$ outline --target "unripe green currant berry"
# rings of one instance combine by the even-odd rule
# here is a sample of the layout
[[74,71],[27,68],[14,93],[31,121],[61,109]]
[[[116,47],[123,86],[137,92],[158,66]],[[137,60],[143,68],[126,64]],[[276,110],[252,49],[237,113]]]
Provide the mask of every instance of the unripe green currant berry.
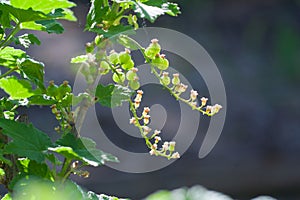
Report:
[[112,77],[113,81],[120,84],[121,82],[122,84],[125,80],[125,75],[122,71],[121,69],[116,69],[117,73],[114,73]]
[[125,49],[125,51],[119,53],[119,59],[121,64],[125,64],[131,60],[130,51],[129,49]]
[[137,68],[133,68],[127,72],[126,75],[127,80],[134,80],[135,77],[137,77],[137,73],[135,73],[139,70]]
[[116,53],[113,49],[110,53],[110,55],[108,57],[109,61],[114,65],[117,65],[119,62],[119,57],[118,53]]
[[172,83],[173,85],[177,85],[180,84],[179,74],[178,73],[174,73],[176,74],[173,74]]
[[175,148],[176,142],[172,141],[170,142],[169,143],[169,151],[172,152],[176,149]]
[[161,81],[163,85],[169,85],[171,81],[169,75],[168,77],[169,73],[167,72],[163,72],[163,74],[161,78]]
[[154,59],[156,55],[160,52],[161,48],[159,44],[158,45],[158,40],[156,39],[152,39],[151,42],[151,44],[146,48],[145,53],[146,56],[152,59]]
[[104,37],[102,36],[104,35],[97,35],[94,40],[95,44],[98,46],[102,41]]
[[100,64],[99,69],[99,73],[103,75],[108,73],[110,69],[109,64],[105,61],[101,61]]
[[131,89],[136,90],[140,88],[140,84],[137,77],[133,80],[129,81],[129,85]]
[[55,97],[58,93],[58,86],[54,84],[54,81],[53,80],[49,82],[49,85],[46,91],[47,95],[50,96]]
[[133,68],[134,67],[134,63],[133,60],[130,59],[127,63],[122,64],[121,67],[125,70],[129,70]]
[[165,70],[169,67],[169,63],[167,59],[166,59],[164,54],[161,55],[157,54],[153,60],[152,61],[152,62],[154,65],[155,66],[159,69],[161,70]]
[[94,50],[94,44],[92,43],[86,43],[86,53],[92,53]]
[[72,90],[70,84],[69,86],[68,81],[64,81],[58,88],[58,92],[57,97],[58,99],[62,99],[66,94],[67,93],[71,93]]

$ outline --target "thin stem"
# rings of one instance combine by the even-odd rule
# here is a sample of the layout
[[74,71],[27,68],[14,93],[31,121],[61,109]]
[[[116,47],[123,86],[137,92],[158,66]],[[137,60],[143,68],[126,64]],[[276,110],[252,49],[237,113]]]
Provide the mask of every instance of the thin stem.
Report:
[[12,68],[6,72],[4,74],[0,75],[0,79],[5,77],[11,73],[19,69],[19,67],[16,67]]
[[15,36],[17,33],[18,32],[20,31],[20,23],[17,23],[17,24],[14,29],[6,38],[2,43],[1,41],[0,48],[1,46],[0,50],[4,49],[7,45],[9,45],[11,38]]

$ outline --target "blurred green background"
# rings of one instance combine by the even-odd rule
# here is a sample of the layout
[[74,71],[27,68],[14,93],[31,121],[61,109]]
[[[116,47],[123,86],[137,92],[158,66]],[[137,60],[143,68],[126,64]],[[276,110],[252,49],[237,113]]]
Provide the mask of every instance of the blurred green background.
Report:
[[[130,197],[134,199],[140,199],[159,189],[172,189],[184,186],[201,185],[207,188],[225,193],[237,199],[248,199],[255,196],[265,194],[271,195],[279,199],[300,199],[300,161],[299,157],[300,149],[300,15],[300,0],[195,0],[193,1],[177,1],[181,7],[182,13],[178,18],[163,16],[155,23],[141,22],[146,27],[155,26],[169,28],[183,33],[198,41],[208,52],[216,63],[222,75],[226,88],[228,105],[226,123],[219,141],[211,153],[206,158],[199,160],[197,154],[202,142],[209,119],[204,117],[201,127],[193,144],[185,154],[178,161],[167,167],[158,171],[142,174],[132,174],[120,172],[107,167],[91,168],[91,177],[87,179],[73,178],[85,187],[96,192],[111,194],[122,197]],[[59,83],[64,80],[74,80],[75,76],[71,71],[69,62],[71,57],[81,54],[84,50],[84,44],[93,39],[93,34],[84,32],[85,16],[89,7],[89,1],[77,0],[78,7],[74,8],[75,15],[79,18],[77,23],[62,22],[67,30],[61,35],[39,34],[43,45],[30,48],[30,55],[40,60],[46,64],[46,81],[53,80]],[[98,109],[104,113],[99,121],[107,126],[110,136],[114,142],[133,151],[139,151],[144,145],[142,141],[133,146],[130,142],[130,138],[126,138],[120,129],[116,128],[110,110],[105,108]],[[45,131],[52,132],[55,125],[55,119],[50,113],[48,108],[33,108],[29,114],[30,119],[38,127]],[[184,74],[202,94],[207,94],[207,89],[200,77],[196,77],[187,69]],[[170,105],[170,110],[175,109],[175,105]],[[172,127],[172,120],[167,126]]]

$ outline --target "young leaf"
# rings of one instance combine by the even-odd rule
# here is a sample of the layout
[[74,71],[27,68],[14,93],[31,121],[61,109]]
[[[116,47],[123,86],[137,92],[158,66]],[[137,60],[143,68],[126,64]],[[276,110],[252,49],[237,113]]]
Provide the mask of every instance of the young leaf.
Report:
[[77,159],[85,162],[93,166],[98,166],[103,164],[107,161],[116,162],[118,161],[116,157],[112,156],[111,154],[105,153],[103,151],[96,149],[96,143],[92,140],[88,138],[83,137],[79,138],[74,138],[76,137],[72,134],[66,134],[63,138],[59,139],[56,143],[56,144],[60,145],[54,148],[49,148],[49,150],[54,151],[63,155],[71,159]]
[[88,57],[87,55],[81,55],[76,57],[75,57],[71,59],[71,63],[82,63],[86,61],[87,61]]
[[38,24],[43,26],[42,30],[47,32],[48,33],[54,33],[59,34],[63,33],[64,29],[62,25],[58,22],[57,21],[52,19],[53,20],[40,20],[35,22]]
[[25,34],[20,36],[16,38],[15,37],[15,42],[17,45],[21,45],[25,47],[25,48],[29,48],[31,44],[35,44],[40,45],[41,42],[39,40],[34,34],[26,34],[28,33]]
[[110,84],[106,86],[99,84],[96,89],[96,91],[95,95],[98,99],[97,101],[102,105],[108,107],[112,107],[121,106],[123,101],[128,101],[133,93],[134,92],[130,89],[126,87],[118,85],[114,85]]
[[26,53],[22,50],[13,48],[14,47],[7,47],[1,50],[0,51],[0,66],[9,67],[7,68],[12,68],[16,66],[17,64],[17,60],[22,58],[26,57]]
[[6,145],[5,150],[4,148],[5,153],[16,154],[21,157],[23,156],[29,158],[30,160],[34,160],[39,163],[43,162],[45,159],[45,154],[47,150],[52,144],[50,138],[43,132],[37,129],[31,125],[28,125],[14,121],[4,119],[0,119],[0,126],[2,129],[2,134],[6,135],[12,139],[12,141]]
[[29,104],[31,105],[48,106],[52,105],[56,103],[57,103],[57,101],[52,99],[52,98],[44,94],[40,94],[38,95],[34,95],[28,98]]
[[32,8],[24,9],[17,8],[10,5],[4,3],[0,3],[0,11],[7,11],[17,19],[15,20],[19,23],[31,21],[33,21],[46,19],[50,18],[44,13],[39,11],[34,11]]
[[102,23],[102,21],[109,9],[109,6],[103,7],[103,0],[91,0],[91,4],[90,9],[87,15],[86,26],[85,30],[89,30],[90,28],[94,28],[96,24],[98,24]]
[[44,78],[44,64],[40,62],[34,60],[30,58],[23,58],[20,62],[20,68],[21,74],[23,77],[28,79],[36,84],[40,89],[45,90],[44,83],[43,84]]
[[29,81],[25,80],[20,80],[13,76],[9,76],[11,77],[8,77],[0,79],[0,88],[4,90],[7,94],[9,94],[11,99],[22,99],[30,97],[34,95],[35,94]]
[[75,16],[74,16],[72,11],[69,8],[76,6],[76,4],[67,0],[50,0],[52,1],[46,0],[39,0],[38,3],[36,1],[32,0],[31,1],[29,0],[26,1],[22,0],[10,0],[12,6],[17,7],[15,8],[27,9],[31,8],[36,11],[40,11],[46,14],[47,14],[56,9],[63,9],[65,13],[67,12],[71,14],[65,15],[61,18],[64,19],[74,21],[76,20]]
[[134,6],[134,10],[137,14],[138,13],[141,18],[145,18],[149,20],[149,21],[153,23],[156,20],[158,16],[165,14],[165,10],[164,10],[161,8],[154,6],[150,6],[140,2],[135,2]]

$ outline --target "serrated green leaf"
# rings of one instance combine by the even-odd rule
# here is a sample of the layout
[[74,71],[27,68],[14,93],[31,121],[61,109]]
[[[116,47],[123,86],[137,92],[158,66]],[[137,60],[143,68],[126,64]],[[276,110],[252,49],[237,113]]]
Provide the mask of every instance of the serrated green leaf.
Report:
[[11,27],[10,20],[9,12],[5,10],[0,10],[0,23],[3,27],[4,28],[9,28]]
[[108,12],[109,8],[108,6],[104,7],[103,6],[103,0],[91,0],[91,5],[89,11],[87,15],[86,25],[85,29],[88,30],[91,28],[94,28],[96,24],[98,24],[102,23],[102,19],[105,17],[107,12]]
[[20,60],[20,66],[19,68],[22,76],[27,79],[31,81],[37,85],[40,89],[45,90],[44,81],[44,64],[40,62],[34,60],[30,58],[24,58]]
[[34,95],[35,94],[29,81],[25,80],[20,80],[13,76],[9,76],[11,77],[8,77],[0,79],[0,88],[4,90],[7,94],[9,94],[11,99],[22,99],[30,97]]
[[64,29],[62,25],[60,24],[62,23],[60,23],[55,20],[38,20],[40,21],[36,21],[36,23],[42,25],[43,29],[42,30],[47,32],[48,33],[54,33],[59,34],[63,33]]
[[79,55],[81,56],[77,56],[71,59],[71,63],[82,63],[86,61],[87,61],[88,57],[87,55]]
[[14,47],[7,47],[1,50],[0,51],[0,66],[2,66],[12,68],[17,66],[17,60],[22,58],[26,57],[26,53],[22,50],[13,48]]
[[34,95],[28,98],[29,104],[32,105],[49,106],[54,104],[58,102],[57,101],[52,99],[51,97],[44,94],[40,94],[38,95]]
[[134,11],[139,14],[139,17],[147,19],[151,22],[153,23],[157,18],[159,16],[165,14],[165,10],[162,9],[162,8],[154,6],[150,6],[146,4],[139,2],[135,2],[134,7]]
[[12,141],[6,145],[4,151],[7,153],[17,154],[18,156],[23,157],[21,156],[27,157],[31,160],[34,160],[39,163],[43,162],[45,159],[45,154],[47,150],[52,144],[50,138],[43,132],[37,129],[32,125],[28,125],[10,120],[0,119],[0,126],[2,129],[2,134],[6,135],[12,139]]
[[165,13],[171,16],[176,16],[180,14],[181,14],[180,8],[179,8],[178,4],[174,3],[169,3],[169,2],[164,4],[163,3],[162,8],[167,12]]
[[65,14],[62,18],[63,19],[74,21],[76,20],[75,16],[74,16],[72,11],[69,8],[76,6],[76,4],[67,0],[50,0],[52,1],[46,0],[39,0],[37,4],[37,1],[32,1],[26,0],[28,1],[20,0],[11,0],[11,5],[17,8],[27,9],[31,8],[36,11],[40,11],[46,14],[47,14],[56,9],[63,9]]
[[4,3],[0,3],[0,10],[3,11],[7,11],[17,19],[18,23],[40,20],[49,19],[49,17],[44,13],[39,11],[35,11],[31,8],[25,9],[17,8],[10,5]]
[[29,48],[31,44],[35,44],[40,45],[41,43],[39,39],[33,34],[27,34],[26,32],[26,34],[19,36],[16,38],[15,37],[15,42],[17,45],[21,45],[26,48]]
[[99,84],[96,89],[95,95],[98,99],[97,101],[102,105],[108,107],[112,107],[121,106],[122,104],[122,102],[127,101],[129,100],[133,93],[134,92],[130,89],[126,87],[118,85],[114,85],[110,84],[106,86]]
[[130,49],[132,50],[136,50],[140,49],[140,48],[137,43],[136,43],[127,36],[129,35],[122,35],[124,34],[120,35],[116,38],[117,42],[125,47]]
[[68,157],[69,158],[78,159],[87,163],[93,166],[98,166],[103,164],[108,161],[112,162],[116,162],[118,161],[116,157],[112,156],[111,154],[105,153],[103,151],[96,149],[96,143],[92,140],[88,138],[83,137],[79,138],[74,138],[76,137],[72,134],[67,134],[62,138],[60,139],[55,143],[59,145],[58,147],[48,149],[54,151]]
[[4,195],[1,199],[2,200],[12,200],[12,198],[10,194],[11,193],[8,193]]

